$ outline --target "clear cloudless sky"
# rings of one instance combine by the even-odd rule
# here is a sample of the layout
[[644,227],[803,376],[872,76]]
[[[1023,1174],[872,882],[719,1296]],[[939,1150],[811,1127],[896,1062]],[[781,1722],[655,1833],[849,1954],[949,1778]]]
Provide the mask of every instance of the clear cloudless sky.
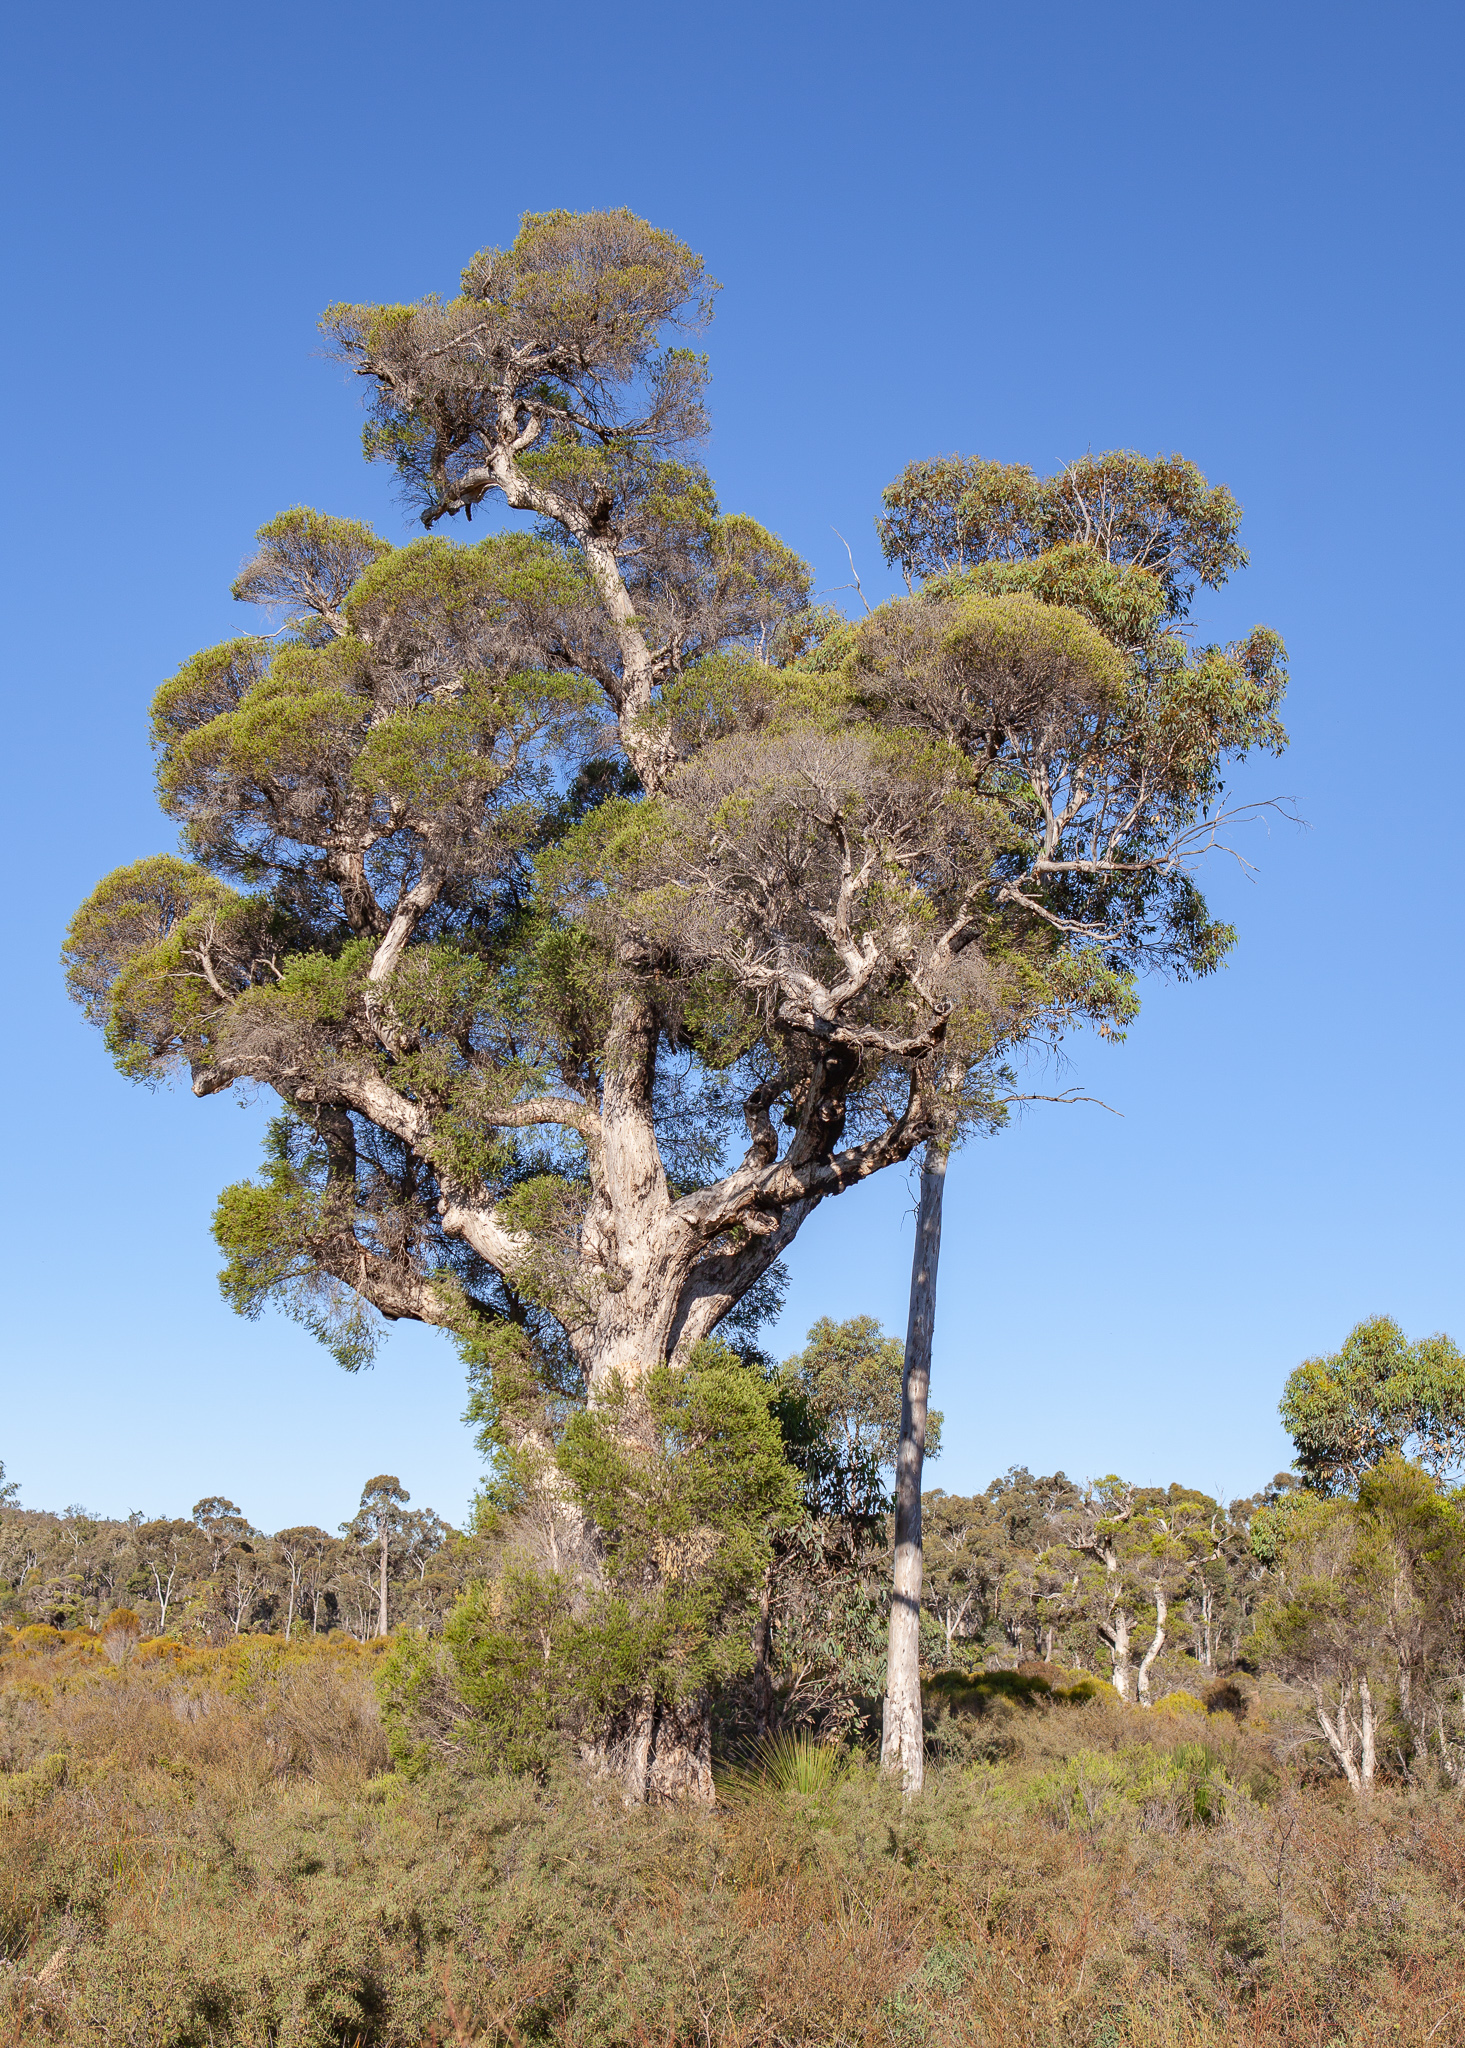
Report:
[[[870,526],[881,488],[908,460],[956,450],[1053,467],[1087,449],[1181,450],[1240,497],[1254,566],[1200,608],[1208,637],[1271,623],[1290,645],[1292,751],[1241,776],[1240,797],[1291,799],[1305,827],[1270,818],[1238,837],[1255,873],[1216,860],[1208,886],[1242,934],[1231,965],[1201,985],[1153,988],[1124,1047],[1077,1039],[1056,1076],[1112,1108],[1038,1106],[952,1167],[933,1393],[948,1417],[940,1483],[973,1490],[1009,1464],[1249,1492],[1288,1458],[1275,1407],[1287,1371],[1376,1311],[1465,1339],[1461,1214],[1460,759],[1462,13],[1450,4],[966,4],[500,5],[491,0],[105,7],[7,8],[4,76],[5,966],[0,1453],[28,1505],[176,1514],[221,1491],[264,1526],[340,1520],[380,1469],[453,1518],[477,1481],[459,1363],[445,1338],[398,1328],[373,1372],[349,1379],[292,1323],[236,1320],[218,1299],[209,1218],[218,1188],[252,1170],[267,1107],[130,1087],[64,998],[56,957],[68,914],[106,870],[173,843],[151,795],[147,699],[188,654],[245,626],[227,591],[258,523],[302,500],[410,535],[386,473],[361,462],[359,392],[320,352],[315,322],[327,302],[448,292],[474,249],[511,240],[521,211],[627,205],[699,248],[724,288],[710,337],[718,489],[809,557],[826,592],[849,582],[844,533],[872,598],[890,591]],[[904,1330],[912,1188],[891,1175],[818,1211],[796,1244],[779,1349],[793,1350],[816,1315],[869,1312]]]

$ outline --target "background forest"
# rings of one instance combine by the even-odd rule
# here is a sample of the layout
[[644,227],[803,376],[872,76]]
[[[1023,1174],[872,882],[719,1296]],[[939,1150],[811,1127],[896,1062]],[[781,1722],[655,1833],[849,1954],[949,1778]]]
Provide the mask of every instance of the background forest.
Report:
[[[1457,1785],[1465,1768],[1465,1491],[1449,1487],[1465,1446],[1465,1363],[1447,1337],[1413,1343],[1382,1318],[1358,1328],[1337,1356],[1306,1361],[1290,1379],[1282,1403],[1300,1465],[1248,1497],[1224,1503],[1176,1481],[1164,1488],[1010,1470],[976,1496],[926,1493],[921,1645],[928,1752],[952,1762],[987,1753],[951,1709],[964,1684],[1000,1673],[1142,1708],[1244,1715],[1264,1674],[1294,1752],[1316,1751],[1312,1769],[1367,1795],[1378,1777],[1406,1786]],[[356,1515],[335,1535],[313,1526],[265,1534],[226,1498],[200,1499],[190,1519],[106,1521],[75,1506],[61,1515],[19,1507],[13,1481],[0,1494],[0,1641],[31,1656],[79,1645],[118,1666],[256,1637],[282,1644],[397,1639],[381,1694],[399,1765],[465,1758],[476,1768],[544,1776],[564,1736],[655,1665],[666,1565],[619,1588],[613,1633],[622,1669],[610,1692],[587,1687],[583,1659],[543,1608],[545,1506],[507,1484],[501,1459],[480,1493],[468,1533],[419,1508],[392,1474],[368,1480]],[[760,1382],[797,1487],[778,1510],[747,1515],[766,1542],[761,1578],[744,1573],[712,1603],[680,1610],[684,1654],[711,1656],[702,1680],[716,1692],[720,1756],[798,1732],[859,1752],[886,1684],[893,1467],[899,1431],[903,1348],[865,1317],[815,1325],[805,1349],[776,1368],[756,1354],[743,1369]],[[556,1662],[567,1668],[558,1694],[543,1689]]]

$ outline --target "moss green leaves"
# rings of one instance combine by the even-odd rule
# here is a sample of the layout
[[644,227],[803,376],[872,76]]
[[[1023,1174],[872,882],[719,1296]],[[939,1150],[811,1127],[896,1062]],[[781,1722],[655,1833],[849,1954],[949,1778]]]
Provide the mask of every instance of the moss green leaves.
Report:
[[979,566],[1018,563],[1077,543],[1112,564],[1131,566],[1154,577],[1163,595],[1163,616],[1181,617],[1198,581],[1216,587],[1247,560],[1237,538],[1242,510],[1225,486],[1211,487],[1196,466],[1179,456],[1147,458],[1129,450],[1085,457],[1045,480],[1025,466],[954,457],[913,464],[883,493],[886,512],[876,523],[887,561],[900,565],[909,585],[962,574]]
[[62,953],[69,992],[91,1021],[103,1027],[109,1047],[122,1070],[137,1079],[165,1071],[181,1061],[207,1062],[221,1012],[268,967],[281,943],[283,921],[263,898],[242,896],[205,869],[172,856],[155,856],[116,871],[102,882],[72,918]]
[[195,655],[157,692],[152,705],[152,735],[155,748],[167,749],[198,728],[236,710],[246,695],[261,681],[267,670],[270,649],[268,641],[257,637],[237,638]]
[[392,551],[364,522],[330,517],[303,505],[284,511],[256,531],[257,550],[231,586],[234,598],[283,612],[286,627],[305,638],[326,637],[344,632],[343,605],[348,592],[371,564]]
[[592,466],[576,472],[550,449],[651,451],[668,454],[697,440],[705,430],[705,364],[670,337],[699,330],[710,316],[713,291],[700,258],[673,236],[621,211],[527,215],[511,248],[482,250],[463,271],[460,297],[407,307],[337,305],[321,323],[343,356],[375,386],[374,414],[366,431],[367,453],[393,461],[430,525],[445,513],[471,507],[493,483],[491,464],[505,421],[538,459],[560,462],[552,480],[589,517],[604,483]]

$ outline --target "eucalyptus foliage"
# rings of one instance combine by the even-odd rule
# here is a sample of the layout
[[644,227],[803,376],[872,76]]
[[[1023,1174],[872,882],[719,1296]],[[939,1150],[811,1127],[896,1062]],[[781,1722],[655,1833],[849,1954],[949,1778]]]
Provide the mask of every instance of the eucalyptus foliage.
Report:
[[1465,1465],[1465,1357],[1443,1332],[1411,1342],[1393,1319],[1378,1316],[1356,1326],[1337,1353],[1305,1360],[1289,1377],[1280,1407],[1281,1418],[1296,1444],[1298,1467],[1309,1487],[1322,1494],[1352,1491],[1378,1461],[1393,1454],[1414,1457],[1438,1478]]

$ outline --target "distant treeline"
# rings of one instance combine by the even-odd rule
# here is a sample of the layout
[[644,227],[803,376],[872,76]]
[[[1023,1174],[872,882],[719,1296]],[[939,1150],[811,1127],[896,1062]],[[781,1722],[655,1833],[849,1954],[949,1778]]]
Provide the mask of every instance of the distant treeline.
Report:
[[[1199,1690],[1244,1655],[1271,1572],[1251,1543],[1252,1520],[1296,1482],[1284,1474],[1261,1494],[1227,1505],[1184,1485],[1144,1489],[1113,1478],[1089,1487],[1015,1468],[976,1495],[927,1494],[924,1662],[940,1667],[1035,1658],[1101,1674],[1128,1700],[1151,1700],[1175,1689]],[[468,1581],[494,1573],[498,1544],[389,1497],[397,1482],[378,1478],[364,1491],[362,1510],[336,1535],[310,1525],[264,1534],[228,1499],[206,1496],[188,1519],[104,1518],[74,1506],[59,1514],[7,1504],[0,1512],[0,1625],[101,1629],[117,1611],[135,1616],[140,1633],[218,1642],[242,1634],[321,1635],[340,1629],[361,1640],[383,1632],[383,1561],[387,1625],[435,1633]],[[878,1691],[887,1601],[885,1543],[851,1541],[845,1502],[809,1516],[795,1567],[776,1575],[778,1657],[798,1693],[823,1701],[842,1691]]]
[[484,1544],[444,1522],[432,1509],[413,1511],[397,1481],[385,1475],[367,1483],[357,1515],[335,1535],[309,1524],[266,1535],[231,1501],[216,1495],[198,1501],[189,1519],[105,1518],[74,1506],[60,1513],[20,1508],[12,1499],[0,1507],[0,1626],[101,1630],[115,1615],[123,1618],[112,1633],[178,1637],[216,1643],[241,1634],[320,1635],[342,1630],[361,1640],[400,1625],[437,1632],[447,1611],[474,1573],[484,1571]]

